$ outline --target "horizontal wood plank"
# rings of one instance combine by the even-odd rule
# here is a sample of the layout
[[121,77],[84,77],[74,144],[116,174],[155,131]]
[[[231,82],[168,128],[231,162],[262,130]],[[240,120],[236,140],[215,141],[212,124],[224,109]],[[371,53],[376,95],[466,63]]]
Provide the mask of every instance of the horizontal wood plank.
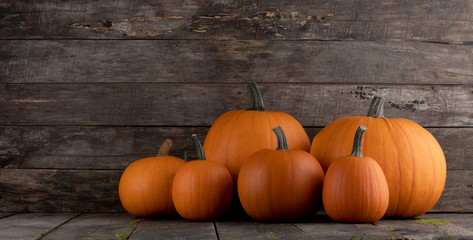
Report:
[[441,197],[437,203],[431,211],[434,212],[444,212],[473,213],[473,170],[448,170],[447,173],[447,178],[445,187]]
[[[118,185],[122,170],[61,170],[39,169],[0,169],[0,212],[115,212],[125,212],[118,198]],[[473,170],[448,170],[446,185],[440,200],[432,210],[432,212],[473,212]]]
[[233,39],[305,39],[328,40],[411,40],[459,43],[472,40],[473,36],[471,29],[473,4],[461,0],[441,1],[418,0],[414,1],[331,1],[313,0],[293,1],[287,0],[275,2],[271,0],[255,1],[243,1],[231,0],[206,2],[178,0],[117,2],[113,0],[97,1],[76,1],[72,0],[55,2],[45,1],[8,0],[1,2],[0,35],[2,39],[23,38],[78,38],[101,39],[218,39],[222,40]]
[[[182,85],[166,84],[1,84],[0,88],[0,125],[94,125],[157,126],[209,126],[222,114],[227,111],[247,108],[249,99],[246,84],[186,84]],[[390,117],[403,117],[414,121],[425,127],[473,127],[472,107],[473,103],[473,85],[441,85],[437,86],[421,85],[363,85],[301,84],[261,84],[261,90],[266,106],[270,110],[286,112],[300,121],[303,126],[324,126],[342,116],[366,114],[372,97],[376,95],[385,97],[385,116]]]
[[0,40],[0,83],[100,83],[104,82],[161,83],[203,82],[226,83],[256,82],[301,83],[409,84],[472,84],[473,47],[469,46],[413,42],[376,42],[342,41],[323,42],[318,41],[217,41],[174,40],[158,41],[136,40],[132,41],[104,40]]
[[33,169],[37,168],[56,169],[123,169],[135,160],[146,157],[156,156],[160,145],[167,137],[173,139],[173,144],[169,155],[184,158],[184,152],[188,150],[190,159],[195,159],[195,148],[190,136],[195,133],[203,141],[209,127],[191,127],[187,128],[173,127],[56,127],[0,127],[0,167],[9,168],[28,168]]
[[0,219],[0,239],[11,239],[34,240],[39,239],[53,230],[57,227],[66,222],[78,214],[64,213],[29,213],[25,214],[16,214],[12,216],[6,218]]
[[[183,158],[184,152],[188,151],[190,159],[195,159],[195,148],[190,136],[195,132],[203,142],[209,129],[208,127],[91,127],[18,126],[0,127],[0,167],[6,168],[53,169],[123,169],[132,162],[140,158],[156,155],[159,145],[167,138],[172,138],[174,143],[169,155]],[[452,170],[473,170],[471,159],[473,155],[473,149],[468,147],[458,147],[473,142],[473,128],[427,128],[437,140],[444,151],[447,161],[447,169]],[[305,128],[310,140],[323,128],[320,127]]]
[[124,239],[125,236],[129,237],[140,220],[126,213],[86,213],[80,215],[46,235],[43,239],[46,240],[82,239]]
[[215,240],[219,239],[215,230],[213,222],[193,222],[185,220],[170,220],[146,219],[141,222],[129,239],[132,240],[164,239],[194,239],[211,240]]
[[89,170],[83,171],[71,170],[45,170],[31,169],[27,170],[5,169],[0,169],[0,178],[0,211],[23,212],[125,212],[119,200],[118,191],[118,184],[122,171],[118,170],[95,171]]

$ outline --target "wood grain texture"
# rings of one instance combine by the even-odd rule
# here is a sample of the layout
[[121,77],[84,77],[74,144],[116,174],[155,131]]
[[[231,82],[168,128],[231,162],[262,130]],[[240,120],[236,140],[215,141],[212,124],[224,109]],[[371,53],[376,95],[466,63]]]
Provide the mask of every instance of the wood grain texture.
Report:
[[426,0],[406,1],[345,1],[341,0],[335,1],[312,0],[294,1],[287,0],[281,1],[264,0],[240,1],[235,0],[215,1],[203,1],[167,0],[158,2],[149,0],[116,2],[112,0],[98,1],[75,1],[71,0],[56,2],[44,1],[10,0],[1,2],[0,35],[3,39],[22,38],[77,38],[100,39],[225,39],[305,39],[328,40],[410,40],[458,43],[472,40],[473,36],[471,29],[473,5],[469,2],[460,0],[448,1],[430,1]]
[[[245,84],[186,84],[182,85],[166,84],[4,84],[0,86],[0,124],[5,125],[98,125],[157,126],[209,126],[224,112],[232,110],[246,109],[249,99]],[[267,109],[286,112],[300,121],[303,126],[323,126],[340,117],[350,115],[366,115],[372,96],[378,95],[385,98],[385,116],[390,117],[400,117],[412,120],[425,127],[453,126],[462,127],[473,127],[472,107],[473,103],[473,85],[441,85],[437,86],[423,85],[368,85],[296,84],[292,85],[282,84],[261,84],[261,90]]]
[[473,213],[473,171],[469,170],[448,170],[447,173],[447,178],[445,187],[441,197],[437,203],[432,210],[432,212],[456,212]]
[[[396,220],[381,220],[376,223],[377,226],[382,228],[397,235],[402,235],[406,239],[466,239],[470,238],[473,233],[470,229],[466,229],[460,226],[453,224],[449,223],[443,224],[432,224],[420,223],[413,219],[413,220],[400,221]],[[426,214],[417,219],[431,219],[430,214]],[[441,217],[438,217],[439,220],[445,220]]]
[[216,228],[218,232],[219,239],[223,240],[232,239],[284,239],[291,240],[308,239],[312,239],[309,235],[305,233],[293,225],[288,223],[278,223],[274,224],[270,223],[250,222],[227,222],[224,221],[220,222],[216,222]]
[[31,169],[27,170],[3,169],[0,172],[0,207],[0,211],[25,212],[125,212],[119,200],[118,191],[118,184],[122,171],[118,170],[97,171],[89,170],[85,171],[73,170],[45,170]]
[[446,221],[447,221],[452,224],[459,226],[465,229],[470,229],[468,230],[473,231],[473,223],[472,218],[473,220],[473,214],[461,214],[441,213],[437,214],[433,213],[429,214],[426,214],[422,216],[422,218],[435,219],[440,219]]
[[150,83],[179,83],[188,82],[238,83],[252,81],[277,83],[312,83],[405,84],[472,84],[473,68],[473,48],[469,46],[415,42],[311,41],[212,41],[178,40],[155,41],[141,40],[126,41],[118,40],[0,40],[0,83],[109,83],[113,82]]
[[[0,169],[0,211],[25,212],[125,212],[118,198],[118,185],[122,170],[64,170],[42,169]],[[431,211],[436,212],[473,212],[473,170],[448,170],[447,179],[444,191],[439,201]]]
[[64,213],[57,213],[53,214],[49,213],[29,213],[27,214],[16,214],[12,216],[6,218],[0,219],[0,239],[10,239],[35,240],[40,238],[67,221],[78,214]]
[[[6,0],[0,2],[0,211],[65,212],[123,212],[117,193],[117,186],[122,170],[134,160],[155,154],[160,143],[167,137],[173,137],[176,143],[170,153],[181,158],[185,150],[195,153],[188,135],[196,133],[203,139],[212,123],[225,111],[245,109],[248,103],[246,84],[253,81],[259,82],[268,109],[289,113],[301,122],[311,138],[324,126],[341,116],[366,114],[371,98],[376,95],[386,97],[385,116],[411,119],[431,131],[445,151],[448,169],[447,183],[443,196],[432,212],[473,212],[472,174],[473,138],[473,1],[401,0],[336,0],[332,1],[318,0],[249,0],[196,1],[184,0],[139,1],[93,0]],[[138,239],[148,237],[135,232]]]
[[215,230],[213,222],[193,222],[185,220],[160,220],[146,219],[140,223],[138,227],[134,232],[129,239],[132,240],[165,239],[194,239],[211,240],[215,240],[219,239]]
[[86,213],[80,215],[46,235],[43,239],[48,240],[80,239],[118,239],[117,234],[121,234],[123,236],[130,236],[134,229],[137,227],[137,222],[141,219],[137,219],[129,214],[125,213]]
[[[190,136],[195,132],[203,142],[210,127],[100,127],[94,126],[90,127],[20,126],[10,126],[8,127],[0,127],[0,167],[6,168],[53,169],[123,169],[132,162],[140,158],[156,155],[159,145],[167,138],[172,138],[174,143],[169,155],[183,158],[184,152],[188,150],[190,159],[195,159],[195,148]],[[473,155],[473,148],[467,147],[458,148],[473,141],[473,128],[428,128],[439,143],[444,151],[447,161],[447,169],[452,170],[473,170],[471,159]],[[321,127],[305,128],[310,140],[322,129]]]
[[203,140],[209,128],[205,127],[128,127],[0,127],[0,167],[9,168],[28,168],[33,169],[37,168],[56,169],[123,169],[135,160],[156,155],[161,144],[167,137],[173,139],[173,145],[169,154],[183,159],[185,151],[189,151],[189,159],[195,159],[195,147],[190,136],[195,133]]
[[[77,214],[51,213],[25,213],[13,215],[0,221],[0,238],[5,239],[72,239],[82,240],[105,239],[129,239],[133,240],[142,239],[309,239],[313,240],[318,239],[407,239],[412,240],[435,239],[471,239],[473,235],[471,224],[472,214],[426,214],[414,219],[390,220],[383,219],[373,224],[358,224],[336,223],[325,214],[319,214],[316,218],[305,221],[292,223],[279,223],[267,224],[251,221],[240,221],[236,222],[220,221],[215,223],[209,222],[192,222],[179,219],[138,219],[128,214],[116,213],[83,213],[77,216]],[[432,220],[448,221],[441,224],[430,224],[415,222],[419,220]]]
[[404,239],[400,234],[394,233],[386,230],[375,225],[369,224],[361,224],[339,223],[335,222],[329,218],[323,222],[318,222],[315,224],[311,222],[296,223],[295,226],[305,232],[309,235],[314,239],[327,240],[350,239]]

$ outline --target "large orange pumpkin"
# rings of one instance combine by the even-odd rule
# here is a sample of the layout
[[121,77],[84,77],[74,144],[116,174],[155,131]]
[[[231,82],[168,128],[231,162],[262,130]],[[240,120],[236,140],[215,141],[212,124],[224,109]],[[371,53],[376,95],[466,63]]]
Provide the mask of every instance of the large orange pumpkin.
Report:
[[233,197],[233,182],[230,173],[223,164],[212,161],[207,161],[201,144],[195,133],[192,137],[197,149],[197,154],[198,160],[189,162],[179,169],[175,177],[172,188],[172,198],[176,209],[180,216],[189,220],[196,221],[203,221],[212,220],[222,216],[227,212],[231,205]]
[[323,202],[326,213],[333,219],[337,221],[350,222],[365,222],[363,223],[375,222],[382,218],[387,209],[389,201],[389,191],[386,179],[380,166],[375,160],[362,154],[362,143],[363,135],[366,130],[365,126],[361,125],[356,131],[351,154],[337,159],[331,164],[326,173],[323,186]]
[[293,220],[314,212],[315,208],[321,203],[321,194],[324,175],[323,170],[317,160],[306,151],[298,150],[289,150],[283,130],[279,126],[273,129],[277,136],[278,144],[277,150],[267,149],[261,150],[251,155],[242,165],[238,179],[238,192],[242,206],[248,215],[257,220],[262,221],[272,221]]
[[288,114],[277,111],[268,111],[265,109],[261,94],[256,83],[252,83],[248,87],[252,97],[252,107],[244,111],[237,110],[227,112],[220,116],[211,127],[207,135],[203,146],[206,154],[209,160],[220,162],[226,166],[230,172],[235,183],[236,183],[238,174],[243,161],[256,151],[269,148],[274,149],[277,145],[277,141],[271,129],[277,126],[281,126],[286,131],[288,144],[291,149],[309,151],[310,147],[310,141],[305,131],[299,122],[294,118]]
[[388,183],[390,199],[388,209],[384,217],[397,217],[402,218],[419,216],[430,210],[436,204],[442,193],[446,178],[446,162],[442,149],[434,137],[425,129],[413,121],[402,118],[384,118],[383,98],[374,97],[367,116],[348,116],[340,118],[330,123],[319,133],[314,138],[310,152],[318,159],[325,171],[333,161],[341,156],[349,155],[352,141],[351,133],[360,125],[365,125],[369,130],[364,139],[364,154],[376,160],[382,168]]
[[140,217],[156,216],[158,215],[163,216],[176,215],[177,213],[173,205],[171,191],[173,179],[177,170],[186,163],[183,159],[167,155],[172,145],[171,139],[166,139],[161,146],[157,156],[140,159],[130,164],[124,171],[119,182],[119,197],[122,204],[126,211],[135,216]]

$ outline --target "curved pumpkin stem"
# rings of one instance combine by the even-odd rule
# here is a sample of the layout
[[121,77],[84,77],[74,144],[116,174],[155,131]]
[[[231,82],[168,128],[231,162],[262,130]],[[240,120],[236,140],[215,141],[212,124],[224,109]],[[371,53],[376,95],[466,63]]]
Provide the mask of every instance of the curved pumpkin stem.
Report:
[[356,131],[354,139],[353,146],[351,154],[352,157],[363,157],[362,148],[362,143],[364,134],[367,129],[366,126],[362,125],[360,125]]
[[200,143],[199,139],[198,139],[196,134],[192,134],[192,138],[196,147],[197,156],[197,160],[206,160],[206,159],[202,144]]
[[266,111],[262,97],[261,93],[258,86],[255,82],[248,84],[248,89],[250,93],[251,97],[250,99],[251,101],[251,107],[246,110]]
[[169,138],[167,138],[161,145],[158,153],[157,156],[168,156],[169,154],[169,152],[172,146],[172,140]]
[[287,139],[283,130],[280,126],[278,126],[272,129],[275,134],[276,134],[277,140],[277,146],[276,150],[289,150],[288,146]]
[[384,99],[381,97],[375,96],[372,101],[369,108],[367,116],[370,117],[379,118],[384,117]]

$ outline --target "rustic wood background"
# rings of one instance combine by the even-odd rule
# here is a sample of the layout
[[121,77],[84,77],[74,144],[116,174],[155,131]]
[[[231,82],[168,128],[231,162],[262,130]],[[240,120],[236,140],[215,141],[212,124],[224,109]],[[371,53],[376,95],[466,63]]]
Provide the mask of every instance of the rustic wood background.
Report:
[[184,151],[192,149],[190,135],[195,132],[203,139],[211,124],[225,111],[244,108],[248,102],[246,88],[247,82],[258,81],[268,109],[288,112],[301,122],[311,138],[333,119],[348,115],[364,115],[372,97],[377,94],[386,98],[386,116],[409,118],[427,128],[439,141],[447,157],[448,174],[446,188],[433,212],[473,212],[473,13],[473,1],[451,0],[300,0],[296,1],[248,0],[195,1],[191,0],[61,0],[8,0],[0,2],[0,211],[53,212],[124,212],[118,199],[117,186],[122,170],[136,159],[155,154],[160,143],[169,136],[176,141],[171,153],[181,157]]

